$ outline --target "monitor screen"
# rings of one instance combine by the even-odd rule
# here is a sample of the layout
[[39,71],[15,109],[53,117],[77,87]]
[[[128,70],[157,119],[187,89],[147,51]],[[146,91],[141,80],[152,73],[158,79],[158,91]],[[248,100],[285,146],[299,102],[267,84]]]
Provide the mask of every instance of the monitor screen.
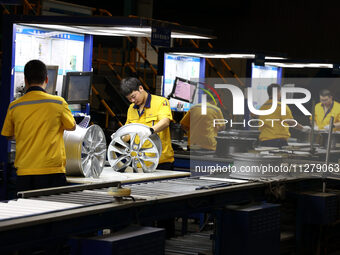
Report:
[[63,90],[63,96],[68,103],[80,104],[83,103],[88,103],[90,98],[90,93],[92,81],[92,72],[68,72],[66,75],[65,82]]
[[272,83],[281,83],[282,74],[282,70],[280,67],[272,66],[258,66],[253,63],[252,65],[251,76],[251,86],[253,89],[253,104],[256,109],[258,109],[268,100],[267,87]]
[[15,44],[13,41],[13,45],[15,52],[15,58],[11,60],[15,63],[14,71],[13,92],[15,93],[19,87],[24,86],[24,67],[27,62],[34,59],[39,59],[47,65],[58,66],[58,72],[59,74],[56,83],[56,88],[49,90],[49,83],[47,87],[48,93],[55,94],[54,91],[58,91],[58,95],[62,95],[62,89],[63,75],[69,72],[83,71],[84,55],[84,50],[85,44],[90,43],[85,40],[85,34],[81,34],[59,30],[55,27],[50,29],[41,27],[36,27],[35,24],[27,25],[16,23],[13,36],[15,36]]
[[46,86],[46,92],[50,94],[55,95],[56,89],[57,80],[58,74],[58,66],[47,65],[47,70],[48,82]]
[[[204,77],[205,67],[205,62],[204,58],[171,54],[166,53],[164,56],[164,76],[162,90],[162,96],[169,98],[171,93],[174,91],[175,81],[176,77],[180,77],[186,80],[197,80]],[[188,111],[191,104],[187,101],[176,99],[172,97],[169,101],[171,110],[176,111]],[[195,101],[199,97],[195,96]],[[196,96],[198,92],[196,89]],[[189,97],[183,97],[187,99]],[[178,95],[178,93],[175,94]]]
[[186,102],[191,103],[193,102],[197,86],[197,83],[190,81],[177,77],[176,78],[174,84],[172,94],[171,92],[170,97],[181,100]]

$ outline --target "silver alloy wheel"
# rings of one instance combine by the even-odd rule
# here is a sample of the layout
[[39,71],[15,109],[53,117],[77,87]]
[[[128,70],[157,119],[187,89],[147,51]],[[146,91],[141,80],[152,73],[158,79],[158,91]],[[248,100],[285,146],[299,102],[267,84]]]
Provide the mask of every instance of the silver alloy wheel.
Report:
[[99,177],[104,167],[106,156],[106,142],[105,135],[102,129],[97,125],[93,125],[87,128],[83,128],[77,125],[75,131],[64,131],[64,139],[66,154],[66,171],[67,175],[79,175],[87,177],[92,177],[96,178]]
[[[146,135],[148,133],[149,127],[143,124],[131,123],[120,128],[113,134],[112,139],[107,151],[107,157],[110,164],[113,169],[121,172],[131,165],[134,171],[138,173],[138,168],[142,168],[144,172],[152,172],[156,170],[162,150],[161,140],[157,134],[153,134],[147,138]],[[129,135],[130,139],[127,138]]]

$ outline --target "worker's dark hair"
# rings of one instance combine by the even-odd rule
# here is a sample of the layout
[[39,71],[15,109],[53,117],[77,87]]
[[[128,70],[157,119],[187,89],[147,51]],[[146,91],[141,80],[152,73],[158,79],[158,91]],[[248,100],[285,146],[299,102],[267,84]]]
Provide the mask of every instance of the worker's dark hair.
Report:
[[281,88],[281,86],[280,85],[276,83],[273,83],[271,84],[267,87],[267,91],[269,98],[272,98],[273,90],[273,88],[278,88],[279,91]]
[[24,75],[27,81],[28,85],[35,84],[43,84],[46,79],[47,75],[47,70],[46,66],[42,61],[38,60],[32,60],[28,62],[27,62],[24,68]]
[[138,91],[139,90],[139,86],[141,86],[144,88],[140,80],[134,77],[128,77],[130,78],[125,78],[121,81],[120,86],[121,91],[124,96],[128,96],[130,94],[134,91]]
[[332,96],[331,92],[327,89],[324,89],[320,91],[319,95],[325,97],[325,96],[332,97]]

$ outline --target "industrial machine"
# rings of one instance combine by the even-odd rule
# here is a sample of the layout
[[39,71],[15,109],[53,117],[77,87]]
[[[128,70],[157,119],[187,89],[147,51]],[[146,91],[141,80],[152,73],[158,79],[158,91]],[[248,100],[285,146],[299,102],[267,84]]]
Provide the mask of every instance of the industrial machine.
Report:
[[221,131],[219,132],[216,138],[217,145],[216,150],[216,156],[221,157],[227,156],[233,153],[247,152],[255,147],[258,139],[259,131],[257,130],[239,130],[233,129],[235,130]]

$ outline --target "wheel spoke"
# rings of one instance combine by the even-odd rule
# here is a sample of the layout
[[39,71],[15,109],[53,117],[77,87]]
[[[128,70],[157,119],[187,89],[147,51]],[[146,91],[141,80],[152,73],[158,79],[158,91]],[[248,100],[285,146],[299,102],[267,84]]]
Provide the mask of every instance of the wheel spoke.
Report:
[[88,140],[84,140],[83,142],[83,146],[82,147],[86,149],[88,151],[89,151],[91,147],[91,144]]
[[135,149],[136,144],[137,146],[139,145],[135,142],[137,135],[137,133],[134,133],[131,138],[130,141],[130,150],[137,150],[139,149]]
[[139,157],[140,159],[146,162],[151,162],[155,164],[157,164],[159,160],[158,157]]
[[113,141],[116,143],[117,143],[126,148],[130,148],[130,145],[121,138],[123,137],[119,137]]
[[91,143],[93,140],[93,130],[92,128],[89,132],[88,139]]
[[140,152],[145,153],[157,153],[158,152],[156,148],[154,146],[150,148],[142,148],[138,151]]
[[100,173],[99,169],[101,168],[100,163],[96,157],[94,157],[92,161],[91,168],[92,175],[93,177],[97,177],[101,174]]
[[115,146],[110,145],[109,148],[110,149],[115,152],[117,153],[124,154],[126,153],[124,149],[121,149]]
[[133,157],[132,162],[131,164],[134,171],[134,172],[138,172],[138,165],[137,165],[138,163],[138,159],[134,158]]
[[81,163],[82,165],[86,164],[86,163],[90,158],[90,154],[82,154],[82,162]]
[[96,135],[96,139],[93,141],[93,145],[96,149],[97,146],[99,146],[104,143],[104,140],[102,136],[100,135],[102,134],[97,133]]
[[[130,165],[131,163],[131,157],[128,155],[122,155],[116,159],[114,164],[114,168],[117,170],[119,170]],[[124,160],[126,160],[126,162],[121,162]]]
[[143,169],[144,170],[148,168],[143,160],[139,158],[138,160],[140,163]]
[[106,145],[105,147],[103,143],[102,145],[96,147],[94,151],[95,154],[100,154],[98,153],[102,154],[105,153],[106,149]]
[[82,167],[85,174],[85,176],[89,176],[89,174],[91,170],[91,160],[92,162],[90,155],[88,155],[86,159],[82,162]]
[[85,146],[85,143],[82,147],[82,154],[88,154],[89,152],[89,150],[87,146]]
[[105,158],[105,153],[102,153],[106,151],[105,150],[101,150],[103,151],[97,151],[93,153],[94,156],[98,158]]
[[122,155],[120,156],[116,159],[116,161],[117,163],[122,161],[122,160],[130,158],[130,156],[128,155]]

